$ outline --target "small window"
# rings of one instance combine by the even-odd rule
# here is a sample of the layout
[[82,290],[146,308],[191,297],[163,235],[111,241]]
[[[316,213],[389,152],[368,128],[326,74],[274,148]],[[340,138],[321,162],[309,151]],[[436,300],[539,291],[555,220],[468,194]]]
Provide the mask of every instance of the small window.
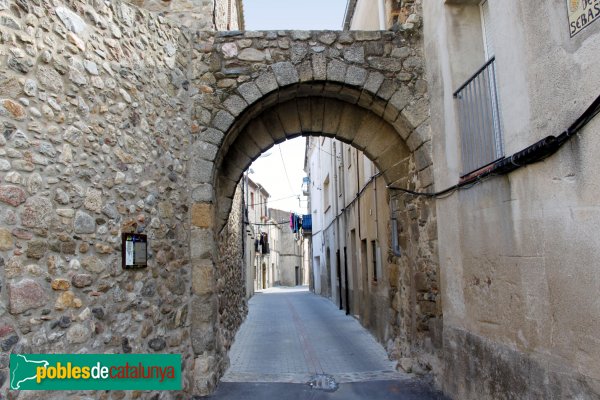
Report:
[[254,203],[255,205],[254,198],[254,193],[252,193],[254,192],[250,193],[251,203],[251,208],[254,209]]
[[484,57],[486,61],[467,81],[458,88],[454,95],[458,103],[458,111],[460,128],[462,168],[462,176],[466,175],[490,164],[502,158],[504,154],[502,129],[500,115],[499,98],[496,81],[496,60],[494,54],[494,45],[491,24],[492,17],[489,8],[488,1],[484,0],[480,5],[481,25],[481,35],[484,47]]
[[377,244],[375,240],[373,240],[372,242],[371,240],[372,254],[372,265],[373,281],[376,282],[378,281],[377,266]]

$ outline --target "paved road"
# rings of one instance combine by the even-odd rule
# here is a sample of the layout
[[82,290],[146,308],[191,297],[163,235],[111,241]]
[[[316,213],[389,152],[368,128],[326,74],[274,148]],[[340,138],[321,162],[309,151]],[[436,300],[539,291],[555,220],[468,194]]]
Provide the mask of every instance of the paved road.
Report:
[[305,288],[274,288],[256,294],[249,302],[249,315],[240,329],[230,352],[231,365],[222,380],[217,391],[211,398],[218,399],[343,399],[348,400],[357,399],[444,400],[443,396],[407,375],[396,371],[394,362],[389,361],[385,350],[354,318],[347,316],[328,300],[312,294]]

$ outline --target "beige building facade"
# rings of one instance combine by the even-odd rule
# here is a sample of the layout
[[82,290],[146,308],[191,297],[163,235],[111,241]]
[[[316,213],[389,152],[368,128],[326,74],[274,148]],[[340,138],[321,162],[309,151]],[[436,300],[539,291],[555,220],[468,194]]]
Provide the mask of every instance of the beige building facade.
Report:
[[[445,391],[460,399],[496,398],[592,399],[600,397],[600,303],[588,300],[582,293],[598,293],[597,267],[600,254],[599,221],[598,142],[595,138],[600,126],[597,117],[547,159],[502,176],[492,178],[470,189],[437,201],[440,259],[443,285],[445,369],[442,381]],[[431,101],[431,122],[436,188],[440,190],[457,182],[462,175],[495,159],[485,158],[474,164],[468,153],[480,153],[469,144],[467,113],[482,117],[486,110],[477,112],[462,105],[452,94],[487,63],[482,75],[493,78],[483,85],[497,102],[497,135],[502,146],[496,157],[507,157],[551,135],[557,137],[575,122],[598,95],[600,55],[600,23],[594,22],[571,38],[568,14],[573,6],[593,11],[592,2],[541,1],[533,2],[488,0],[484,2],[436,1],[423,3],[425,46]]]

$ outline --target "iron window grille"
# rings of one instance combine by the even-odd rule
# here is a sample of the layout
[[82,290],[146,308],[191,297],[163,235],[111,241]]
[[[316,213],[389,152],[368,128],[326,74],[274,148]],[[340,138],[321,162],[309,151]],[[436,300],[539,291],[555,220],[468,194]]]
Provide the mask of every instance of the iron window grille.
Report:
[[495,57],[492,57],[470,78],[453,94],[458,101],[458,105],[460,121],[462,161],[462,176],[493,163],[504,156],[504,148],[499,105],[499,99],[496,82],[496,70]]

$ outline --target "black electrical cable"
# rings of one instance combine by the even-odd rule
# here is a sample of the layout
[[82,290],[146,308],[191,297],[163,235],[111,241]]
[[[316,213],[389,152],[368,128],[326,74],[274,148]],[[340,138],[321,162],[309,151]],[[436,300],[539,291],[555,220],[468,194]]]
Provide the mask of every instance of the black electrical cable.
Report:
[[483,168],[476,174],[468,177],[457,184],[438,192],[431,193],[414,191],[407,189],[387,185],[387,188],[399,191],[416,196],[421,196],[435,198],[454,192],[460,189],[467,189],[488,178],[509,173],[524,166],[541,161],[552,155],[573,136],[577,133],[595,117],[600,111],[600,96],[598,96],[586,110],[578,117],[576,121],[557,137],[552,135],[546,137],[526,148],[508,157],[503,158],[488,166]]

